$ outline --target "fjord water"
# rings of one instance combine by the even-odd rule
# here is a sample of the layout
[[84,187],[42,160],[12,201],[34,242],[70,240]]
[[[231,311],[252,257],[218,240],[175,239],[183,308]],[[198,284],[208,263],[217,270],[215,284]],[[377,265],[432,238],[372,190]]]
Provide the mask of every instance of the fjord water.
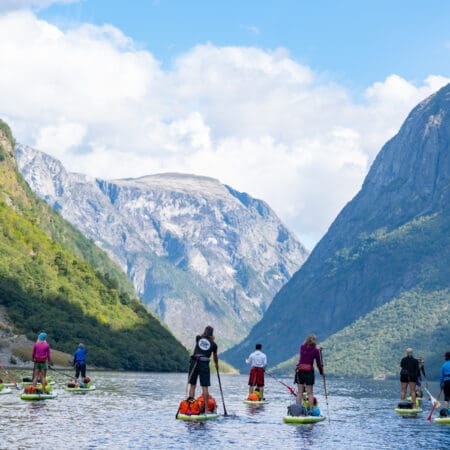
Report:
[[[27,402],[20,400],[17,391],[10,395],[0,396],[0,449],[48,448],[57,449],[135,448],[190,449],[222,448],[375,449],[439,449],[450,448],[450,426],[439,425],[425,421],[430,404],[425,401],[423,418],[404,419],[393,411],[398,401],[398,382],[394,380],[383,381],[338,379],[328,379],[330,420],[314,425],[288,425],[281,421],[292,398],[286,388],[271,379],[267,380],[267,396],[271,404],[257,408],[242,404],[246,391],[246,376],[221,375],[226,408],[229,416],[205,423],[189,423],[175,420],[178,403],[184,394],[186,375],[178,374],[108,372],[90,372],[98,390],[85,395],[76,395],[63,392],[65,377],[53,376],[59,383],[58,398],[41,402]],[[211,391],[219,403],[219,412],[224,413],[216,376],[213,376]],[[321,383],[319,378],[316,388],[322,412],[328,414]],[[436,383],[430,383],[431,392],[436,393],[438,388]],[[283,378],[289,385],[291,380]]]

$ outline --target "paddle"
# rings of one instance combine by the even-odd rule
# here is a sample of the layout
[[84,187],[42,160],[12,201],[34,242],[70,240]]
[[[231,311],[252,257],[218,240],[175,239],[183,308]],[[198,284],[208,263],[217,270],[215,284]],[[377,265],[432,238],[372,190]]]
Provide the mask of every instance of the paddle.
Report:
[[225,405],[223,392],[221,382],[219,372],[219,368],[217,364],[216,368],[219,385],[219,387],[221,395],[224,411],[224,416],[228,416]]
[[21,390],[22,388],[22,386],[18,385],[17,381],[13,378],[5,368],[1,365],[0,366],[0,367],[7,375],[13,383],[15,387],[17,390]]
[[321,362],[322,368],[322,376],[323,380],[325,397],[326,401],[327,409],[327,414],[330,422],[329,406],[328,401],[328,396],[326,382],[324,366],[322,350],[322,347],[319,348]]
[[428,421],[431,421],[432,415],[435,409],[435,408],[440,406],[440,404],[438,400],[441,394],[442,390],[442,387],[440,390],[436,398],[433,397],[427,388],[425,388],[426,391],[430,398],[430,400],[432,403],[432,407],[429,414],[427,418]]
[[[75,378],[76,377],[66,374],[66,373],[56,369],[54,367],[50,366],[48,366],[50,370],[52,370],[60,374],[69,378],[73,381]],[[83,381],[79,380],[78,382],[80,386],[81,387],[85,387],[85,383]]]
[[[186,398],[188,394],[188,390],[189,380],[190,380],[195,369],[197,365],[198,360],[196,360],[194,365],[193,366],[192,370],[188,374],[188,376],[185,389],[185,396]],[[181,407],[181,402],[176,413],[175,418],[178,419],[179,412]]]
[[296,397],[297,395],[293,387],[290,386],[278,379],[272,374],[268,372],[266,373],[273,378],[275,380],[287,388],[292,395]]

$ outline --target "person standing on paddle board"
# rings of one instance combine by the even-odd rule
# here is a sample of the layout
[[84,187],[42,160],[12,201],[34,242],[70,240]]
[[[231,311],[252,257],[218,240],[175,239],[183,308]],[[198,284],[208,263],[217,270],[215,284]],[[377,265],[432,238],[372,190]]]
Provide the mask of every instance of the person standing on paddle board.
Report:
[[[210,358],[212,353],[216,370],[218,370],[218,358],[217,353],[218,349],[217,345],[214,341],[214,332],[213,327],[207,326],[202,335],[197,335],[194,352],[190,359],[189,374],[189,382],[190,386],[189,391],[189,399],[194,399],[197,380],[199,378],[205,405],[208,405],[210,380]],[[205,406],[205,414],[207,410],[207,406]]]
[[416,384],[420,375],[419,361],[413,357],[413,352],[412,348],[406,348],[406,356],[401,360],[400,364],[401,370],[400,374],[401,390],[401,400],[406,400],[407,388],[409,386],[412,403],[414,409],[416,406]]
[[46,391],[46,375],[48,367],[51,363],[51,352],[50,347],[46,340],[47,334],[43,332],[38,335],[38,339],[33,346],[32,356],[32,360],[34,363],[32,384],[35,388],[37,383],[38,378],[40,378],[43,393],[47,392]]
[[310,409],[308,414],[313,415],[314,401],[313,387],[314,383],[314,359],[321,375],[324,375],[324,371],[322,366],[319,348],[317,346],[317,338],[315,334],[311,334],[306,337],[304,344],[301,345],[300,350],[299,362],[297,363],[294,383],[298,384],[297,403],[301,404],[303,400],[303,391],[305,390],[307,394]]
[[419,374],[418,379],[416,385],[416,398],[418,399],[423,397],[422,386],[423,381],[422,378],[422,374],[425,381],[426,379],[426,375],[423,357],[419,357],[417,358],[419,365]]
[[86,357],[87,351],[83,344],[81,343],[80,343],[77,350],[76,350],[74,354],[73,365],[75,368],[75,377],[77,380],[80,375],[80,373],[83,380],[86,376]]
[[446,362],[442,365],[440,373],[440,386],[444,393],[444,408],[449,409],[450,393],[450,352],[446,352],[444,357]]
[[267,364],[267,358],[265,354],[261,351],[263,345],[259,344],[256,344],[254,352],[246,359],[246,363],[251,365],[248,384],[249,386],[249,394],[253,394],[255,387],[259,387],[260,396],[261,400],[264,400],[264,377],[265,367]]

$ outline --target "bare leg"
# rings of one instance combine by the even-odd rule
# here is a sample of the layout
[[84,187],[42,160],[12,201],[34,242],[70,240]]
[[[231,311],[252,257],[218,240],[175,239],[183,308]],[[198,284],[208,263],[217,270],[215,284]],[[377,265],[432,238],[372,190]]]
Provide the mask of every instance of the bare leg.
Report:
[[415,393],[416,382],[408,382],[409,386],[411,395],[412,402],[413,404],[413,408],[416,408],[416,391]]
[[249,385],[249,394],[251,394],[253,392],[254,388],[252,385]]
[[47,371],[46,370],[42,370],[41,373],[41,378],[42,390],[44,394],[46,392],[45,388],[46,389],[47,382],[46,381],[46,375]]
[[308,396],[309,408],[312,413],[314,405],[313,387],[312,385],[306,385],[306,391]]
[[32,380],[32,385],[35,386],[36,386],[37,382],[38,375],[39,371],[37,369],[33,369]]
[[194,385],[190,384],[189,393],[189,397],[193,398],[195,397],[195,393],[196,385]]
[[204,411],[205,415],[208,411],[208,405],[209,395],[209,391],[207,386],[202,386],[202,392],[204,400],[205,407]]
[[302,404],[303,400],[303,392],[305,387],[306,386],[302,384],[298,384],[298,390],[296,399],[296,403],[301,404]]
[[263,400],[264,398],[264,386],[260,386],[259,388],[260,392],[260,400]]
[[408,383],[402,382],[401,383],[401,400],[405,400],[406,396],[407,389]]

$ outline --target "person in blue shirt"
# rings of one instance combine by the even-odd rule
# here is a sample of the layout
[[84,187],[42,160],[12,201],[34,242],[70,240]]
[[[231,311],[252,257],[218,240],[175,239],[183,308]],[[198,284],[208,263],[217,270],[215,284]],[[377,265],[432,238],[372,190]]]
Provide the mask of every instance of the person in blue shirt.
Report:
[[444,357],[446,362],[442,365],[440,373],[440,386],[444,393],[444,408],[447,409],[449,408],[450,394],[450,352],[446,352]]
[[77,380],[80,375],[80,373],[83,380],[86,376],[86,357],[87,351],[83,344],[81,343],[80,343],[77,350],[75,351],[74,355],[73,364],[75,368],[75,377]]

